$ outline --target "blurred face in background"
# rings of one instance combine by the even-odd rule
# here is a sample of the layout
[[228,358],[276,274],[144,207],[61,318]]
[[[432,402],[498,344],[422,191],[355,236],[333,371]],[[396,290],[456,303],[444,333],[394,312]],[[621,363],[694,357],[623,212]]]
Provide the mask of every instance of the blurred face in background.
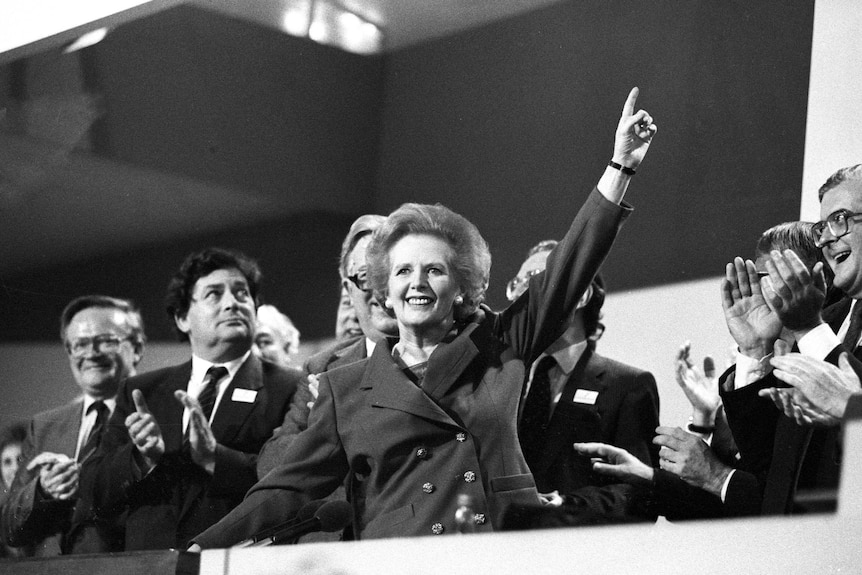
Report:
[[2,450],[0,454],[0,470],[2,470],[2,479],[7,489],[11,486],[13,480],[18,470],[21,459],[22,447],[20,443],[8,443]]
[[[343,284],[349,295],[361,330],[365,336],[374,341],[380,341],[388,335],[394,335],[398,333],[397,324],[394,318],[390,317],[373,295],[366,282],[367,265],[366,252],[372,235],[368,234],[360,238],[348,257],[346,266],[348,278],[345,279]],[[357,282],[352,281],[349,277],[357,277]]]
[[364,336],[351,300],[350,295],[346,288],[342,287],[337,314],[335,336],[338,340]]

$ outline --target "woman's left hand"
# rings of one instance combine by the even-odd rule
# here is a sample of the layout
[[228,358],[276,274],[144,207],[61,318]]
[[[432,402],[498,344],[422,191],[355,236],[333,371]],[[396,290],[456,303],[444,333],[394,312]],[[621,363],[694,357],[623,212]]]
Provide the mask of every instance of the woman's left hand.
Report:
[[638,88],[634,87],[630,92],[623,108],[616,132],[614,150],[613,161],[630,168],[635,169],[639,166],[645,155],[653,137],[657,131],[657,127],[649,113],[642,109],[635,112],[635,106],[639,92]]

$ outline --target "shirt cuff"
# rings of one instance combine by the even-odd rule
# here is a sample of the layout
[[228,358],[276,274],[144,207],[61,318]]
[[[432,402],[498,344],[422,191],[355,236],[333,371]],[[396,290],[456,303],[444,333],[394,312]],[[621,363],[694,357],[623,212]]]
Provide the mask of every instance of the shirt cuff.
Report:
[[797,344],[800,352],[804,355],[818,359],[825,359],[833,349],[842,343],[827,323],[822,323],[810,331],[798,340]]
[[720,496],[722,503],[725,503],[727,491],[731,479],[736,470],[737,469],[732,469],[725,480],[722,486]]
[[772,367],[769,361],[774,354],[769,354],[760,359],[756,359],[749,357],[737,352],[736,365],[734,377],[734,389],[735,391],[762,379],[771,372]]

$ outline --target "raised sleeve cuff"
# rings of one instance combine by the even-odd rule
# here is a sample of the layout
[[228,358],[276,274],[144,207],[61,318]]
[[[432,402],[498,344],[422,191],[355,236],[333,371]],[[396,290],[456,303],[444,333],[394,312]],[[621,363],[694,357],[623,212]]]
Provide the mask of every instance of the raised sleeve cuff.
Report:
[[726,478],[721,488],[720,497],[723,504],[726,500],[728,487],[733,476],[737,469],[732,469]]
[[736,367],[734,377],[734,390],[740,389],[762,379],[771,372],[772,368],[769,360],[773,354],[769,354],[761,358],[757,359],[749,357],[737,352]]

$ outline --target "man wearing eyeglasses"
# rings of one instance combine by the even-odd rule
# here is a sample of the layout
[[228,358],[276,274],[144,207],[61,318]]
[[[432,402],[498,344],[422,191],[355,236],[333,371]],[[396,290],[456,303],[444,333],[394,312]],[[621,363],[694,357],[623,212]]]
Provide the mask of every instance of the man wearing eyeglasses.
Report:
[[[590,459],[575,453],[571,444],[581,442],[604,442],[622,447],[651,467],[658,464],[658,448],[651,443],[659,422],[659,398],[655,380],[652,374],[594,353],[597,342],[605,328],[600,319],[605,295],[602,277],[597,275],[578,303],[575,312],[566,321],[569,328],[529,368],[524,399],[519,422],[519,440],[539,491],[549,503],[562,505],[563,524],[595,524],[655,520],[644,493],[636,486],[602,478],[592,473]],[[507,299],[514,301],[527,290],[531,278],[544,271],[547,257],[557,244],[555,240],[546,240],[532,247],[517,276],[507,284]]]
[[188,539],[219,520],[241,501],[246,491],[257,481],[255,470],[258,450],[284,420],[303,375],[261,360],[251,353],[261,274],[256,262],[238,252],[209,247],[188,256],[168,286],[167,311],[181,339],[190,341],[191,361],[128,379],[119,389],[115,410],[98,452],[84,464],[81,474],[82,492],[92,497],[95,509],[104,516],[126,515],[125,550],[186,548]]
[[83,392],[82,396],[67,405],[38,414],[30,421],[21,465],[11,494],[2,508],[2,536],[9,545],[26,548],[35,556],[49,556],[61,554],[121,551],[123,547],[123,531],[111,521],[96,519],[88,500],[79,492],[79,469],[97,447],[109,415],[115,406],[115,397],[121,381],[135,374],[135,369],[142,356],[145,338],[140,314],[130,301],[99,295],[76,298],[62,311],[60,335],[65,345],[74,379]]
[[833,285],[847,296],[820,311],[827,293],[821,263],[809,271],[794,251],[774,252],[763,263],[769,276],[760,279],[753,263],[738,259],[728,265],[723,289],[725,313],[730,329],[740,346],[736,369],[722,377],[722,399],[743,460],[757,472],[763,491],[762,513],[788,513],[797,510],[800,504],[793,499],[797,482],[833,494],[808,507],[815,510],[834,510],[836,489],[840,471],[840,430],[836,427],[812,432],[804,417],[816,417],[816,409],[792,389],[782,389],[772,373],[773,346],[780,351],[787,346],[776,344],[777,330],[783,326],[791,333],[801,354],[837,365],[840,353],[847,350],[856,371],[862,373],[862,350],[859,346],[862,326],[862,306],[857,304],[862,295],[862,220],[862,168],[862,164],[837,170],[819,190],[821,219],[813,228],[825,261],[834,273]]

